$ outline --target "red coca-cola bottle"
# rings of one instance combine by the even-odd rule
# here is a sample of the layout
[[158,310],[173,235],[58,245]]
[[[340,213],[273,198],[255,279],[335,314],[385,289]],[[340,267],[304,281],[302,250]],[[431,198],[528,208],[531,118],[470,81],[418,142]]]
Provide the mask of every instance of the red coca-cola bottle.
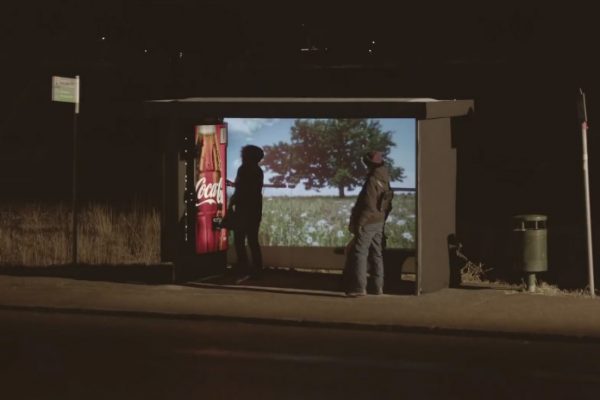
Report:
[[[222,166],[221,171],[222,171],[220,179],[220,191],[221,193],[220,198],[221,202],[218,211],[221,220],[221,222],[227,211],[227,196],[226,191],[227,167],[227,124],[217,125],[218,140],[220,153],[220,165]],[[228,234],[226,229],[220,229],[218,245],[218,250],[227,250],[228,242]]]
[[207,253],[226,249],[227,241],[226,232],[213,222],[224,215],[225,203],[224,167],[225,147],[223,143],[223,134],[220,130],[226,128],[221,125],[198,125],[196,129],[196,141],[199,151],[197,163],[195,184],[197,216],[196,221],[196,253]]

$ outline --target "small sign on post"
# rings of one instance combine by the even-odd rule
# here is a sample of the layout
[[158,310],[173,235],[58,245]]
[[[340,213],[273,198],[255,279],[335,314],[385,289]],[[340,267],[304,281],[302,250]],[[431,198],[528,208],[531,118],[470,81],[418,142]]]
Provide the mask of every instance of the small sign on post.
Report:
[[74,103],[76,104],[75,113],[78,114],[79,112],[79,76],[72,78],[67,77],[53,76],[52,79],[52,101]]
[[72,170],[72,260],[73,266],[77,264],[78,256],[77,258],[78,239],[77,235],[78,219],[77,194],[77,117],[79,113],[80,93],[80,85],[79,74],[75,78],[52,76],[52,101],[60,102],[75,103],[73,119],[73,152],[72,161],[73,165]]

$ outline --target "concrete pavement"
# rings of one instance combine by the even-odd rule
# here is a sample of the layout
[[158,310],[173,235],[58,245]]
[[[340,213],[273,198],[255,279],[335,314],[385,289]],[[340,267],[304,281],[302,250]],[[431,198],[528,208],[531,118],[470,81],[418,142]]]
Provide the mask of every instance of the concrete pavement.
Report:
[[[420,296],[407,295],[389,295],[348,298],[328,285],[300,283],[296,285],[284,285],[281,276],[271,279],[268,275],[260,281],[249,280],[236,285],[208,280],[183,284],[144,284],[89,281],[64,278],[8,276],[0,275],[0,308],[52,312],[70,312],[135,315],[151,317],[213,319],[231,319],[240,321],[372,329],[399,330],[464,334],[512,336],[525,339],[546,337],[600,341],[600,299],[577,296],[530,294],[509,288],[495,287],[472,287],[446,290]],[[314,279],[333,279],[325,274]]]

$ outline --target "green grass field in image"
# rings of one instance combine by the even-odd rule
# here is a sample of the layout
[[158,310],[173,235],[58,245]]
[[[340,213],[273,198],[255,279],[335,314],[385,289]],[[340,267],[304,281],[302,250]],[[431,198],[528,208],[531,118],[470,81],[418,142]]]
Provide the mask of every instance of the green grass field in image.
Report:
[[[356,201],[356,197],[309,197],[264,197],[263,214],[259,239],[262,246],[312,246],[335,247],[343,246],[350,240],[351,235],[347,228],[352,207]],[[392,248],[401,248],[410,249],[415,247],[415,196],[411,194],[395,194],[392,211],[386,224],[387,247]]]

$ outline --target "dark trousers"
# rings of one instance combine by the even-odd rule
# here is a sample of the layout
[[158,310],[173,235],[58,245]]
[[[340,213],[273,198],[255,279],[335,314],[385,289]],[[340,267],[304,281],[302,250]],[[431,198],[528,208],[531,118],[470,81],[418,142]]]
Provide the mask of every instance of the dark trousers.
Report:
[[355,241],[353,247],[347,257],[347,262],[344,272],[345,291],[349,292],[366,292],[367,284],[367,273],[371,279],[375,293],[381,293],[383,289],[384,270],[382,253],[383,223],[376,223],[360,227],[355,237]]
[[[258,239],[259,228],[260,224],[245,224],[245,225],[234,230],[234,239],[237,258],[238,263],[237,268],[239,272],[248,272],[252,273],[261,271],[263,267],[262,262],[262,254]],[[246,250],[246,240],[247,240],[252,259],[252,266],[250,267]]]

